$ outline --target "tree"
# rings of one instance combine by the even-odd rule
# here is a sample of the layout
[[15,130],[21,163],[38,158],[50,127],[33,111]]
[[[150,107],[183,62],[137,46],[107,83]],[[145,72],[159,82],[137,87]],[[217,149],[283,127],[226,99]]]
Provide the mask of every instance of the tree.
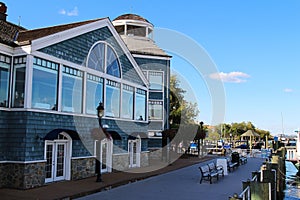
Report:
[[180,83],[175,74],[170,77],[170,113],[169,120],[172,121],[172,127],[176,127],[176,128],[181,124],[195,124],[195,118],[199,115],[199,111],[197,107],[197,103],[195,103],[189,102],[185,100],[184,95],[186,91],[179,87]]

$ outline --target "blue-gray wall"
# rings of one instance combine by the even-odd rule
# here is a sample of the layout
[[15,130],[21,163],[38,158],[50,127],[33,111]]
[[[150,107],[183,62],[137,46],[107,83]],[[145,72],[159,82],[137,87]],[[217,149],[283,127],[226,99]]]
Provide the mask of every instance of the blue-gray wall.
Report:
[[[0,161],[27,161],[44,160],[44,149],[45,141],[42,139],[51,131],[55,129],[68,129],[77,131],[81,139],[82,140],[73,140],[72,157],[77,157],[92,156],[94,149],[94,141],[91,135],[91,130],[99,127],[97,118],[90,117],[76,116],[40,112],[24,111],[0,111]],[[102,122],[110,126],[109,130],[113,130],[117,132],[121,135],[122,139],[121,141],[114,141],[115,144],[119,146],[118,151],[113,153],[120,153],[123,151],[127,151],[128,147],[128,135],[133,132],[147,132],[149,126],[145,123],[142,123],[126,121],[119,121],[104,119]],[[147,140],[142,140],[142,151],[147,150]]]
[[141,79],[138,75],[133,66],[126,55],[123,51],[110,31],[107,27],[105,27],[100,29],[89,32],[81,35],[41,49],[40,51],[58,58],[72,62],[81,65],[85,65],[86,60],[89,51],[93,44],[99,41],[107,41],[115,50],[119,58],[120,63],[122,71],[122,75],[124,79],[141,85],[145,85]]
[[[163,129],[167,129],[168,127],[169,107],[169,96],[169,91],[170,71],[170,61],[165,59],[155,59],[147,58],[135,57],[135,59],[138,64],[141,68],[143,70],[151,70],[164,72],[164,93],[160,92],[153,92],[149,91],[149,99],[152,100],[164,100],[165,119],[163,123]],[[160,130],[162,125],[161,122],[154,122],[152,121],[149,125],[149,130]]]

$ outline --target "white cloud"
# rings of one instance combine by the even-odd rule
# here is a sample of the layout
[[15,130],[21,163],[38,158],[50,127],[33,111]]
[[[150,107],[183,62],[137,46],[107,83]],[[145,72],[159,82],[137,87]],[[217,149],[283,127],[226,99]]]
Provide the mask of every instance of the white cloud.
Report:
[[59,12],[59,14],[70,16],[78,16],[78,8],[76,7],[74,7],[74,9],[70,11],[66,11],[65,9],[61,9]]
[[238,83],[246,82],[248,80],[245,80],[251,76],[247,74],[242,72],[233,72],[227,73],[221,72],[219,73],[210,74],[210,78],[217,80],[219,80],[223,82]]
[[289,93],[293,92],[293,89],[289,88],[285,88],[284,91],[284,92]]

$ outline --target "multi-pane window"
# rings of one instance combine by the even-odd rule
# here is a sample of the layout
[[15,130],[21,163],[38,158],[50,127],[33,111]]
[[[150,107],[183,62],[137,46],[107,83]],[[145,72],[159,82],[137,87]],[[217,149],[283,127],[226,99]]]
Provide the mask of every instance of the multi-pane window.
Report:
[[120,78],[121,76],[120,64],[119,63],[118,58],[112,47],[103,42],[99,42],[93,46],[89,53],[87,60],[87,67],[99,71],[104,72],[104,67],[106,67],[106,73],[113,76]]
[[149,77],[150,89],[153,90],[159,90],[159,91],[163,90],[163,73],[161,72],[156,72],[150,71],[149,73]]
[[136,120],[140,120],[145,121],[146,119],[146,91],[139,89],[136,90],[135,108],[135,118]]
[[9,87],[10,66],[11,64],[11,57],[1,54],[0,55],[0,107],[8,107],[8,103]]
[[25,86],[25,82],[26,56],[20,56],[14,58],[14,79],[13,100],[13,107],[20,108],[24,107],[24,100]]
[[120,117],[120,83],[114,81],[108,80],[107,79],[106,88],[106,99],[105,112],[105,116],[112,117],[116,117],[116,118]]
[[63,66],[62,85],[62,111],[68,112],[72,112],[81,113],[82,111],[82,82],[83,72],[73,68],[65,66]]
[[151,120],[162,120],[163,118],[163,102],[161,101],[149,101],[149,115]]
[[134,92],[134,88],[130,86],[124,84],[123,86],[122,95],[122,118],[131,119],[133,119],[133,104]]
[[57,108],[57,95],[58,73],[58,64],[42,59],[38,58],[34,58],[33,64],[33,68],[32,91],[32,108],[47,109],[56,110]]
[[99,104],[99,102],[103,102],[103,78],[98,77],[91,74],[87,74],[87,78],[86,95],[86,113],[91,114],[96,114],[96,109]]

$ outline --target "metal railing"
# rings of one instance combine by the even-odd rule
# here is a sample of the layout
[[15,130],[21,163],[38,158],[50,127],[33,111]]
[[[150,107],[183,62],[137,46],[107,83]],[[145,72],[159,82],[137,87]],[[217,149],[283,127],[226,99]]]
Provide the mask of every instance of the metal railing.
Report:
[[[237,196],[243,200],[249,200],[251,199],[251,195],[250,186],[247,186],[242,192]],[[250,180],[253,181],[257,181],[257,177],[256,175]]]

